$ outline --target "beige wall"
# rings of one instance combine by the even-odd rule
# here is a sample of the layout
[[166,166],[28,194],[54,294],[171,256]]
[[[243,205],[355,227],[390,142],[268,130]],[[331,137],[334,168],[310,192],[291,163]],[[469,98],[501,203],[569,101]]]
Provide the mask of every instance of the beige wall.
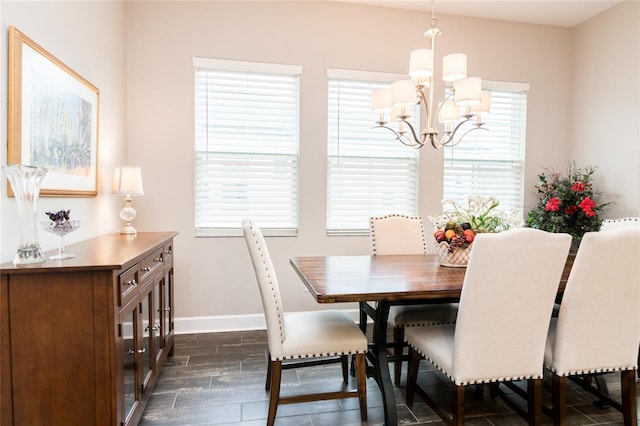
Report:
[[604,190],[603,198],[615,200],[616,204],[606,211],[609,217],[640,216],[640,2],[628,0],[575,28],[572,33],[573,57],[573,78],[571,104],[571,157],[581,164],[593,164],[598,166],[598,186]]
[[[122,204],[122,198],[110,195],[110,181],[114,165],[122,163],[125,159],[125,101],[126,85],[123,49],[125,44],[124,4],[119,2],[37,2],[1,1],[0,6],[0,80],[2,84],[0,92],[0,164],[7,164],[7,96],[8,26],[13,25],[46,50],[100,89],[99,168],[99,196],[89,198],[39,198],[38,207],[41,221],[47,220],[44,211],[70,209],[72,218],[82,220],[80,229],[64,238],[70,243],[106,233],[120,226],[118,212]],[[7,261],[13,259],[19,240],[16,200],[6,196],[6,181],[3,174],[0,196],[0,261]],[[55,235],[40,231],[40,242],[45,250],[57,248],[57,239]]]
[[[177,317],[201,317],[261,314],[261,306],[245,243],[241,238],[193,238],[193,56],[302,65],[301,98],[300,193],[300,232],[297,238],[267,238],[279,277],[286,310],[318,309],[287,262],[295,255],[369,253],[368,237],[325,237],[327,67],[406,73],[410,49],[426,46],[427,40],[422,34],[430,22],[427,14],[392,9],[328,2],[127,2],[128,157],[143,167],[146,195],[138,201],[141,229],[176,229],[181,232],[176,242]],[[533,204],[533,180],[542,166],[562,167],[568,159],[568,109],[570,74],[570,29],[511,23],[440,15],[438,24],[444,33],[439,40],[437,56],[460,50],[468,54],[470,72],[491,80],[531,82],[528,117],[527,176],[527,203]],[[420,214],[426,216],[440,211],[442,177],[442,153],[426,147],[420,153]],[[237,317],[227,321],[235,327],[244,325]]]

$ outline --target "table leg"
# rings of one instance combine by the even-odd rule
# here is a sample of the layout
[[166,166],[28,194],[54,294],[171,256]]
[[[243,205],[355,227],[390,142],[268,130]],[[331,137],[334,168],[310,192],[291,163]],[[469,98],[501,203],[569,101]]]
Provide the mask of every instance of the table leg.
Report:
[[373,327],[373,350],[370,359],[372,363],[372,370],[370,375],[375,379],[380,389],[383,402],[385,421],[386,426],[397,426],[397,411],[393,385],[389,371],[387,345],[387,324],[390,304],[381,300],[378,304],[375,315]]

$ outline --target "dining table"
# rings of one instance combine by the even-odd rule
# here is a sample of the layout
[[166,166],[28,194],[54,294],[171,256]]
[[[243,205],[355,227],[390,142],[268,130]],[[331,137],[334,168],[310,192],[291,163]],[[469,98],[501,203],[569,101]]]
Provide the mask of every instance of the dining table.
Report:
[[[367,375],[375,380],[380,389],[383,403],[385,426],[397,426],[397,414],[394,385],[391,379],[388,363],[399,358],[388,353],[387,325],[390,306],[408,304],[448,303],[459,300],[463,285],[466,267],[442,267],[434,254],[426,255],[339,255],[294,257],[290,259],[290,263],[316,302],[322,304],[329,303],[358,302],[361,312],[366,312],[373,322],[372,338],[367,355]],[[574,259],[571,255],[568,260],[557,290],[560,298]]]

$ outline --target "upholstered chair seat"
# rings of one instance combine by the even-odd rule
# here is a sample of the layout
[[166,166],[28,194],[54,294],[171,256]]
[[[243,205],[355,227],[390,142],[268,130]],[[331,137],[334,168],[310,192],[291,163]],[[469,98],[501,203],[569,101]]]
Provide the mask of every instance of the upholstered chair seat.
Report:
[[[297,403],[321,400],[358,397],[361,420],[367,420],[366,381],[366,365],[365,356],[368,345],[366,337],[346,312],[335,310],[292,313],[285,315],[283,308],[277,277],[261,230],[249,220],[243,220],[243,231],[258,283],[266,321],[269,352],[268,356],[266,390],[270,391],[269,410],[267,420],[267,426],[274,425],[278,404],[284,403]],[[338,361],[342,363],[342,374],[344,382],[348,383],[348,358],[352,354],[354,358],[356,375],[357,389],[286,396],[280,396],[281,373],[282,369],[304,367]]]
[[[455,324],[405,328],[405,336],[410,348],[406,398],[408,405],[412,405],[415,393],[419,394],[447,424],[464,424],[464,389],[466,385],[527,380],[528,396],[527,413],[522,412],[530,424],[539,424],[541,415],[541,388],[545,343],[552,309],[572,239],[568,234],[555,234],[529,228],[518,228],[498,233],[478,234],[467,267]],[[428,360],[452,381],[452,419],[438,406],[425,390],[417,384],[418,366],[422,358]],[[503,399],[508,397],[506,393],[498,390]]]
[[[638,348],[640,344],[640,269],[637,264],[640,257],[640,227],[621,226],[602,232],[587,232],[582,239],[569,276],[560,306],[558,317],[551,322],[545,349],[544,365],[553,373],[553,412],[554,424],[566,424],[566,409],[565,394],[566,378],[572,378],[587,390],[604,399],[616,408],[622,411],[625,425],[637,425],[635,376],[638,363]],[[597,391],[588,380],[581,380],[580,375],[621,371],[622,404]]]
[[271,359],[282,360],[357,354],[366,352],[367,339],[347,313],[343,311],[333,310],[319,311],[292,313],[285,314],[284,319],[286,334],[281,346],[281,353],[271,351]]

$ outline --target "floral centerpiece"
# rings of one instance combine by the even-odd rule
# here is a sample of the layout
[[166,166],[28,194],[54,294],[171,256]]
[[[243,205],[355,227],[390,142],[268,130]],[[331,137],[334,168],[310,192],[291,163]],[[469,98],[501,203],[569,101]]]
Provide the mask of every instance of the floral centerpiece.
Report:
[[495,196],[469,195],[467,199],[467,204],[464,208],[452,199],[443,200],[443,211],[440,215],[430,218],[436,228],[434,235],[437,251],[441,265],[446,266],[463,267],[467,264],[472,244],[477,233],[492,232],[499,232],[515,226],[520,226],[522,221],[516,211],[508,212],[499,208],[500,202]]
[[547,169],[542,173],[538,175],[539,180],[535,187],[540,197],[535,207],[528,213],[527,226],[550,232],[556,232],[569,233],[573,238],[573,244],[576,248],[585,232],[598,231],[601,221],[598,213],[611,202],[603,203],[599,201],[600,194],[595,191],[591,182],[596,169],[593,165],[579,168],[573,162],[568,168],[566,175]]

